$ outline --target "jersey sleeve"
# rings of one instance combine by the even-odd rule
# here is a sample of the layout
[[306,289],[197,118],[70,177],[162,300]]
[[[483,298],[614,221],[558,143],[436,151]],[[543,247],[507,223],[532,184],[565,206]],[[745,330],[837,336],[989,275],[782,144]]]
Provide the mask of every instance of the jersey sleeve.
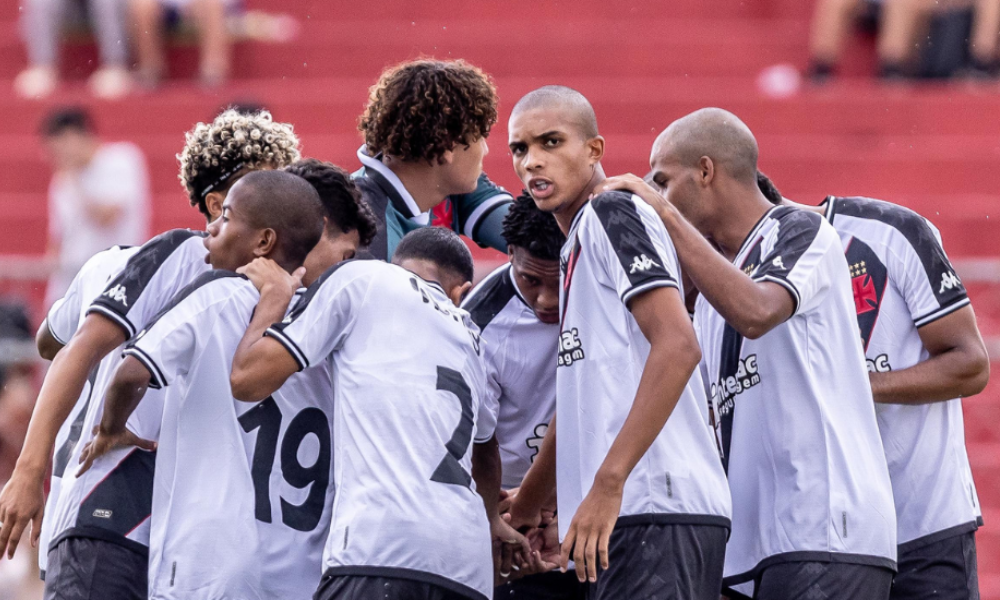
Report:
[[[614,253],[607,257],[607,271],[623,303],[627,305],[637,295],[658,287],[670,287],[679,288],[679,270],[674,253],[668,250],[669,241],[661,223],[648,218],[642,213],[630,194],[619,192],[606,192],[591,200],[592,207],[599,220],[601,232],[593,232],[594,238],[605,237]],[[596,246],[602,242],[593,238],[594,251],[607,254],[606,250]]]
[[[820,215],[807,211],[788,208],[787,213],[781,216],[776,238],[771,249],[762,257],[759,267],[750,275],[756,282],[767,281],[780,285],[789,291],[795,304],[793,315],[807,312],[818,304],[832,285],[832,277],[826,257],[827,252],[843,252],[832,229],[827,236],[821,236],[820,232],[824,222]],[[838,242],[831,250],[831,240]]]
[[294,357],[300,371],[324,360],[334,351],[339,348],[350,331],[355,319],[354,310],[363,303],[371,281],[369,274],[359,267],[362,261],[350,261],[330,268],[308,288],[294,308],[282,322],[274,324],[266,330],[265,334],[279,342]]
[[964,285],[958,277],[944,250],[939,232],[934,226],[921,216],[913,214],[910,225],[913,231],[906,247],[900,249],[895,258],[901,261],[903,279],[896,282],[901,291],[915,325],[920,328],[965,306],[970,302]]
[[101,314],[119,325],[125,331],[127,339],[133,337],[137,331],[145,328],[173,297],[199,274],[203,273],[208,267],[204,261],[205,251],[202,241],[204,234],[188,230],[172,230],[152,239],[130,258],[122,272],[109,282],[103,293],[92,303],[88,312]]
[[[476,190],[470,193],[450,197],[457,214],[458,232],[484,246],[489,246],[506,252],[506,244],[499,229],[497,218],[490,218],[500,211],[505,213],[513,199],[511,194],[491,181],[483,172],[479,177]],[[483,228],[483,224],[490,224],[489,230]]]
[[82,297],[83,279],[86,267],[75,276],[65,294],[52,305],[46,317],[46,322],[50,333],[60,344],[66,345],[78,328],[83,308],[88,299]]
[[225,278],[242,278],[235,273],[227,271],[211,271],[200,276],[183,289],[147,327],[141,331],[127,344],[124,354],[140,361],[151,374],[149,387],[155,389],[167,387],[179,376],[183,376],[190,368],[197,349],[198,336],[212,331],[213,322],[231,296],[219,285],[212,282]]

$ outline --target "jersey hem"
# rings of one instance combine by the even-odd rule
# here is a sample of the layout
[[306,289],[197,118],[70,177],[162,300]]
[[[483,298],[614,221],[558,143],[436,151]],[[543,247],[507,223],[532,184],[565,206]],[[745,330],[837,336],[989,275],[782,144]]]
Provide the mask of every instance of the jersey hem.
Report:
[[659,287],[671,287],[679,289],[677,282],[672,279],[664,278],[660,278],[635,286],[631,288],[621,295],[621,300],[623,304],[627,305],[634,297],[643,293]]
[[71,527],[58,536],[50,543],[48,551],[50,552],[55,549],[58,544],[67,539],[72,538],[85,538],[98,540],[110,543],[116,544],[141,555],[148,558],[149,550],[148,546],[136,541],[122,536],[116,533],[96,527],[84,526],[80,527]]
[[914,323],[917,328],[924,326],[948,315],[967,305],[972,301],[965,295],[948,305],[926,315],[914,319]]
[[323,577],[359,576],[384,577],[402,579],[420,582],[438,586],[473,600],[489,600],[487,595],[459,582],[440,575],[424,571],[399,567],[354,565],[350,566],[329,567],[325,571]]
[[861,554],[818,551],[793,551],[769,556],[761,561],[751,570],[739,574],[723,577],[724,592],[727,587],[744,583],[754,580],[765,569],[776,564],[795,562],[816,562],[850,564],[878,567],[888,569],[895,573],[898,569],[896,561],[885,557]]
[[95,303],[90,306],[86,313],[88,315],[95,311],[109,319],[124,330],[127,339],[132,338],[136,332],[134,325],[125,317],[113,310],[101,304]]
[[126,349],[122,354],[126,356],[131,356],[137,359],[150,373],[151,379],[148,385],[151,389],[162,389],[168,385],[162,371],[153,359],[141,349],[135,346]]
[[271,337],[281,344],[290,354],[299,366],[299,371],[303,370],[309,367],[309,363],[305,356],[294,342],[280,331],[270,326],[266,331],[264,335]]
[[717,515],[700,514],[654,513],[643,513],[645,514],[623,515],[618,517],[615,527],[625,527],[651,525],[701,525],[722,527],[731,531],[731,522],[729,518]]
[[935,543],[948,538],[965,534],[976,530],[984,523],[981,516],[974,520],[962,524],[937,531],[898,545],[897,555],[901,557],[905,553],[911,552],[921,547]]

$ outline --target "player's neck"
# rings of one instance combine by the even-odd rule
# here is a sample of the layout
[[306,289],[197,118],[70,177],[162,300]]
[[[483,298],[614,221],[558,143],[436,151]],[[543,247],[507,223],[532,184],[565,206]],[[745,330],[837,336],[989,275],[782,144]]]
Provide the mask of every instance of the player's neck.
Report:
[[417,163],[390,158],[383,162],[399,179],[408,193],[412,196],[421,214],[427,212],[442,202],[449,193],[442,189],[437,169],[424,163]]
[[595,167],[591,178],[577,197],[563,208],[553,213],[560,228],[565,235],[568,235],[574,219],[578,213],[587,202],[598,186],[605,181],[606,177],[602,165],[598,163]]
[[734,260],[748,236],[768,211],[774,207],[756,188],[744,198],[728,202],[708,236],[717,244],[724,255],[730,260]]

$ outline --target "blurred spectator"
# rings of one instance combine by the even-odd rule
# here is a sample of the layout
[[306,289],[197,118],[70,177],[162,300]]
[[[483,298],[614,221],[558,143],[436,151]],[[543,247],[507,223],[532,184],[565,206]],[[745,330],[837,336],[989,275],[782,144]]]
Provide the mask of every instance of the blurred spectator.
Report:
[[96,135],[89,115],[80,108],[58,109],[49,115],[42,127],[45,149],[55,171],[49,187],[49,257],[56,265],[46,293],[48,306],[65,292],[74,275],[92,255],[113,245],[135,245],[143,243],[147,237],[150,207],[149,189],[145,157],[132,143],[102,143]]
[[[890,79],[911,75],[926,77],[949,76],[968,64],[973,71],[986,74],[994,72],[996,67],[998,34],[1000,27],[1000,0],[820,0],[816,5],[811,32],[809,74],[813,81],[822,82],[833,74],[840,59],[845,41],[858,22],[878,29],[877,48],[880,77]],[[970,37],[971,12],[975,4],[975,25]]]
[[156,88],[165,73],[166,64],[163,38],[164,34],[165,15],[169,10],[183,17],[192,19],[200,37],[200,78],[203,86],[211,88],[220,86],[229,74],[231,41],[226,21],[227,0],[128,0],[133,33],[136,44],[140,81],[148,88]]
[[82,21],[85,13],[89,13],[89,19],[97,40],[100,57],[100,66],[92,75],[89,82],[92,92],[99,97],[111,99],[121,97],[129,91],[130,79],[127,69],[128,42],[125,32],[125,0],[88,0],[84,2],[73,0],[23,0],[24,13],[21,21],[22,35],[27,48],[29,67],[15,78],[15,91],[25,97],[38,98],[49,96],[58,84],[58,61],[59,41],[65,26],[71,16]]

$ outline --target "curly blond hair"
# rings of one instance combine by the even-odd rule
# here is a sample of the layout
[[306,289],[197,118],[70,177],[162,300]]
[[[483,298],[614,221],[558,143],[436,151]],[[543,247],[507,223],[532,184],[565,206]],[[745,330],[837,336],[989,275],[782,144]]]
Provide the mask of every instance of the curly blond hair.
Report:
[[382,153],[395,156],[407,161],[435,162],[458,144],[468,144],[479,138],[488,136],[491,128],[497,121],[497,98],[495,86],[488,74],[462,60],[447,60],[419,59],[398,64],[385,70],[376,84],[370,88],[368,104],[359,121],[359,130],[363,133],[368,151],[373,156]]
[[280,169],[300,159],[299,140],[290,124],[274,122],[270,112],[263,110],[250,114],[227,108],[210,123],[197,123],[194,128],[185,134],[186,141],[184,149],[176,156],[180,163],[179,178],[189,198],[191,205],[197,207],[205,216],[209,216],[205,200],[206,195],[211,191],[228,190],[233,175],[242,170],[258,170],[262,168]]

